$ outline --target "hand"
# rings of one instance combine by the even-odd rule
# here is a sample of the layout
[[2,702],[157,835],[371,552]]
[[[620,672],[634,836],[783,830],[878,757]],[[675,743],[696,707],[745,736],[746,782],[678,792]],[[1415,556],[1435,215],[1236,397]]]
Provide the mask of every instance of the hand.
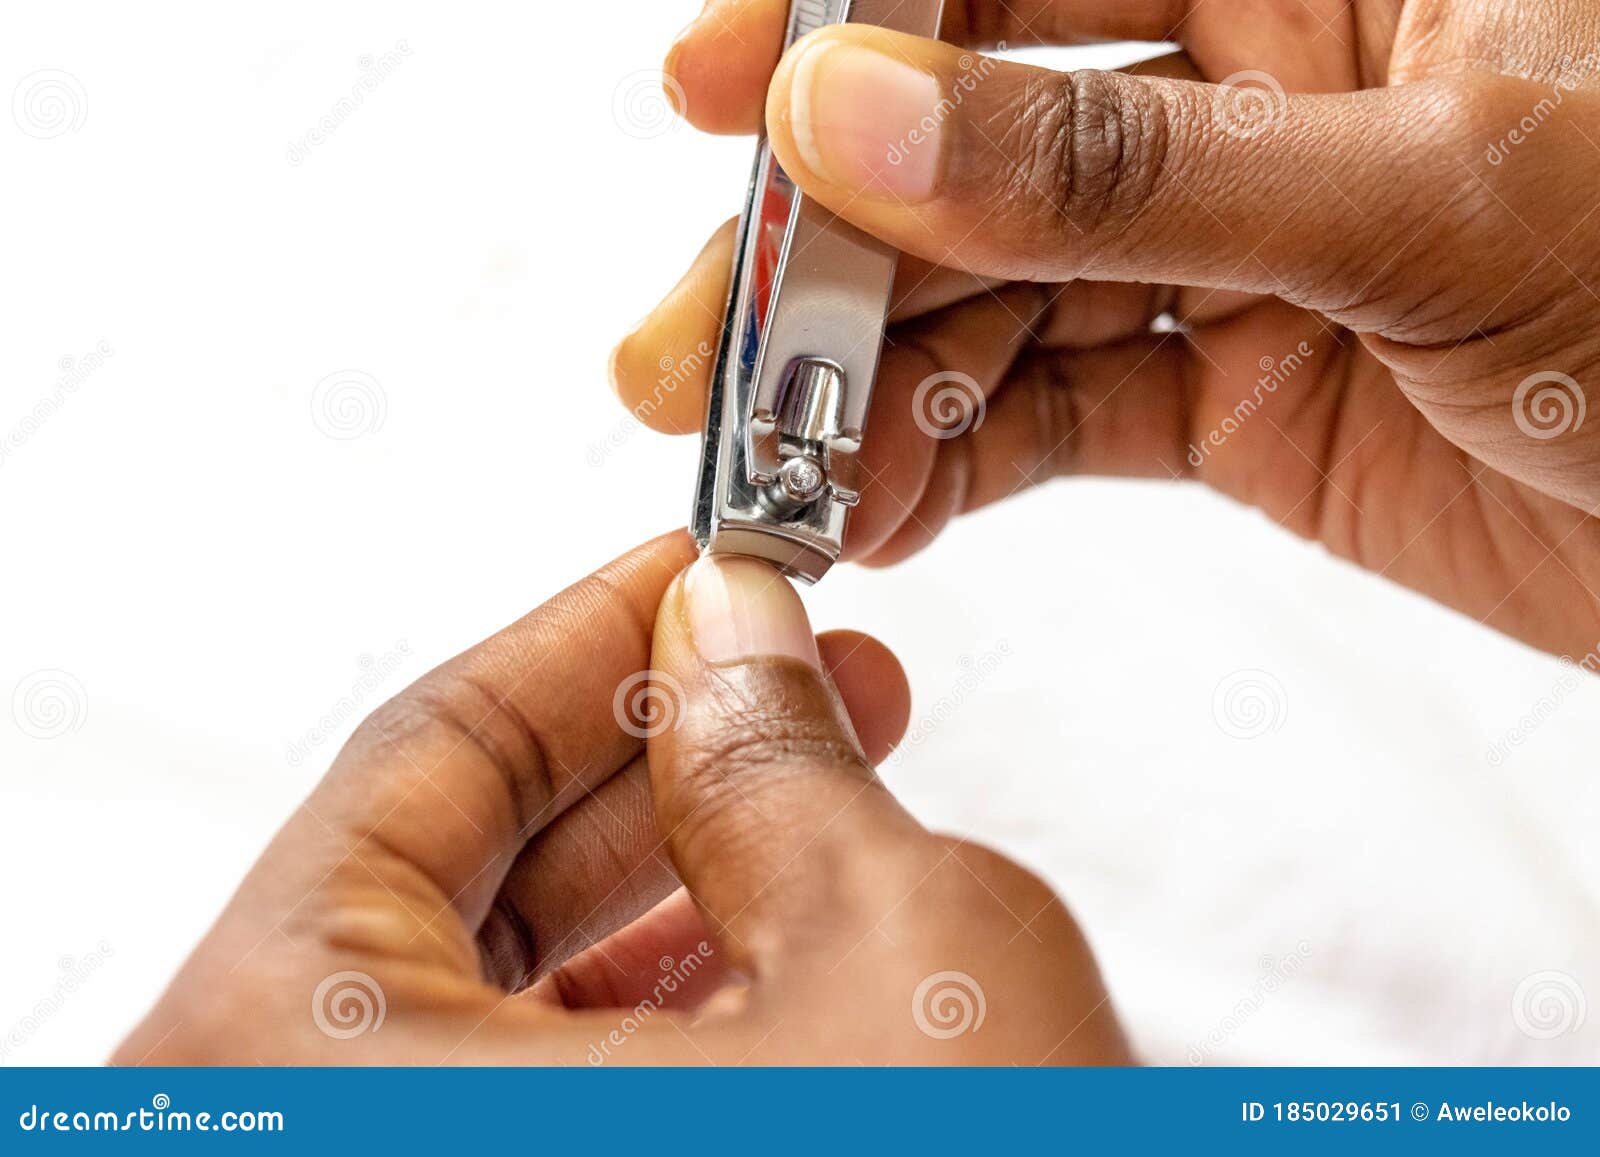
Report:
[[[961,44],[1177,39],[1186,51],[1121,73],[1060,73],[975,56],[959,47],[861,27],[824,28],[778,60],[783,0],[713,0],[671,51],[668,84],[691,121],[713,131],[753,131],[763,118],[784,169],[822,204],[906,251],[864,451],[869,481],[848,551],[871,565],[899,560],[928,542],[953,516],[1062,474],[1197,478],[1352,560],[1549,651],[1586,654],[1600,637],[1600,423],[1582,421],[1600,357],[1592,323],[1600,296],[1600,93],[1600,14],[1568,5],[1533,4],[1512,20],[1490,0],[1308,0],[1293,4],[970,0],[951,6],[944,34]],[[662,398],[656,361],[716,339],[732,233],[725,227],[655,314],[617,350],[613,374],[622,399],[658,429],[697,429],[709,359]],[[964,411],[935,413],[931,375],[955,370],[977,385]],[[1160,315],[1177,319],[1178,333],[1151,332]]]
[[680,533],[640,547],[421,680],[365,720],[324,781],[285,826],[153,1012],[116,1054],[118,1064],[976,1063],[1126,1061],[1127,1054],[1090,955],[1070,917],[1042,884],[994,853],[930,835],[900,808],[869,770],[903,734],[910,699],[897,661],[876,641],[845,631],[814,638],[797,595],[774,571],[757,562],[704,563],[677,579],[694,552]]

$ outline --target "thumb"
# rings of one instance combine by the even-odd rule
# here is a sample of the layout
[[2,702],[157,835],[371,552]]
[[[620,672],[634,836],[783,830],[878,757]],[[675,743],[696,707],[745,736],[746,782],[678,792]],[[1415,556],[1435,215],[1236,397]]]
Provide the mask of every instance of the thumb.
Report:
[[800,929],[839,915],[839,906],[868,891],[854,875],[869,871],[868,850],[926,835],[873,775],[853,732],[844,704],[823,669],[805,609],[790,583],[767,564],[746,558],[705,556],[668,590],[657,617],[652,660],[658,691],[674,702],[673,724],[650,737],[649,760],[658,823],[680,877],[725,939],[738,967],[753,972]]
[[1483,101],[1446,85],[1422,83],[1366,94],[1288,95],[1267,73],[1243,73],[1222,85],[1098,71],[1061,72],[983,57],[943,43],[861,26],[837,25],[809,35],[784,55],[769,91],[766,117],[771,144],[788,175],[825,206],[892,245],[934,262],[1016,280],[1061,281],[1082,276],[1274,293],[1306,306],[1342,310],[1388,273],[1414,265],[1396,252],[1409,246],[1436,258],[1439,245],[1462,249],[1451,233],[1471,215],[1440,210],[1473,177],[1464,164],[1482,157],[1467,101],[1481,114]]

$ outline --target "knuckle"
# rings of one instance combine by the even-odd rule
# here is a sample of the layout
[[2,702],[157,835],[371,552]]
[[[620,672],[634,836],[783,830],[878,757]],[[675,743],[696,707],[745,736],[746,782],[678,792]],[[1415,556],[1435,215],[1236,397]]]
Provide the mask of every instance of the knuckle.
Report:
[[674,741],[670,775],[658,784],[657,802],[668,828],[681,830],[680,839],[703,847],[741,844],[766,821],[804,807],[821,792],[840,784],[845,794],[872,776],[846,737],[835,728],[820,726],[780,698],[772,702],[724,690],[712,693],[731,700],[702,715],[692,714]]
[[557,793],[545,738],[508,697],[498,696],[469,674],[433,673],[378,707],[361,722],[350,744],[375,753],[392,748],[408,755],[431,754],[433,759],[463,750],[481,757],[502,781],[511,798],[520,824],[525,824]]
[[1394,130],[1405,151],[1406,182],[1392,182],[1381,194],[1385,212],[1373,223],[1374,252],[1403,253],[1405,260],[1390,260],[1365,283],[1364,304],[1376,303],[1383,336],[1406,343],[1423,345],[1459,339],[1465,326],[1503,329],[1546,311],[1567,294],[1570,283],[1537,235],[1541,224],[1588,210],[1586,182],[1549,180],[1553,167],[1572,163],[1556,154],[1566,134],[1550,122],[1574,115],[1582,96],[1523,79],[1475,73],[1416,83],[1394,102]]
[[1481,150],[1483,143],[1492,139],[1498,131],[1515,122],[1546,95],[1544,87],[1511,77],[1474,73],[1447,79],[1433,86],[1428,103],[1435,118],[1432,122],[1443,144],[1463,150],[1463,160],[1473,160]]
[[1033,901],[1036,908],[1054,899],[1054,891],[1040,876],[999,852],[984,846],[964,840],[943,838],[952,856],[961,864],[968,889],[986,896],[995,894]]
[[1001,198],[1002,212],[1028,205],[1033,214],[1043,210],[1057,227],[1074,237],[1124,226],[1138,216],[1154,191],[1168,146],[1168,119],[1160,99],[1151,90],[1103,72],[1084,70],[1061,74],[1043,73],[1029,78],[1019,96],[1012,133],[1014,151],[1021,157]]
[[734,776],[769,778],[786,770],[844,767],[861,770],[859,757],[843,736],[833,729],[820,729],[805,720],[798,720],[780,710],[741,701],[736,715],[719,713],[720,718],[688,747],[681,773],[695,782],[722,781]]
[[[1537,127],[1558,114],[1568,97],[1561,92],[1520,78],[1472,74],[1418,85],[1404,132],[1431,156],[1438,175],[1427,201],[1442,196],[1441,191],[1461,187],[1462,210],[1467,214],[1499,205],[1494,196],[1511,191],[1527,170],[1543,167],[1528,164],[1524,150],[1535,154],[1552,138],[1552,133],[1539,134]],[[1502,163],[1511,152],[1519,154],[1517,165]],[[1419,210],[1426,201],[1418,197]]]
[[1066,914],[1053,888],[1036,874],[995,850],[957,838],[935,837],[943,850],[942,867],[927,898],[938,910],[962,912],[963,936],[1012,938],[1020,926],[1035,928]]
[[748,770],[766,775],[786,767],[796,769],[836,766],[863,767],[847,732],[839,725],[833,700],[824,681],[798,665],[778,664],[710,672],[702,696],[685,714],[689,742],[681,747],[689,773],[715,772],[720,777]]

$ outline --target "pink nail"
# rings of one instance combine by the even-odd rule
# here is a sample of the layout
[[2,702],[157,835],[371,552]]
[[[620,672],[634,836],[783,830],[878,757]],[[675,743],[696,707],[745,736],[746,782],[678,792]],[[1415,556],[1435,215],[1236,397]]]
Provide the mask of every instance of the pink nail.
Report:
[[709,663],[726,663],[764,656],[778,656],[798,659],[820,670],[821,665],[812,629],[801,599],[787,580],[767,564],[748,558],[707,556],[695,563],[686,576],[685,587],[689,624],[695,646]]
[[867,48],[823,38],[803,52],[792,71],[788,117],[796,147],[813,173],[830,183],[869,195],[918,202],[933,196],[940,171],[944,130],[938,79],[894,57]]

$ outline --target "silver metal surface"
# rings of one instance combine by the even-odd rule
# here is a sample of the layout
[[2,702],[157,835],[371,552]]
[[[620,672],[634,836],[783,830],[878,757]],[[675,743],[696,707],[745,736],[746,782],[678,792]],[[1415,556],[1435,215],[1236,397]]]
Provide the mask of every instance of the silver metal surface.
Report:
[[[841,220],[798,191],[761,140],[740,226],[718,358],[712,378],[691,529],[703,551],[763,557],[802,581],[815,582],[837,560],[843,547],[847,510],[858,501],[862,482],[859,461],[897,258],[896,251]],[[827,23],[859,22],[929,37],[937,35],[943,0],[791,0],[786,46]]]

